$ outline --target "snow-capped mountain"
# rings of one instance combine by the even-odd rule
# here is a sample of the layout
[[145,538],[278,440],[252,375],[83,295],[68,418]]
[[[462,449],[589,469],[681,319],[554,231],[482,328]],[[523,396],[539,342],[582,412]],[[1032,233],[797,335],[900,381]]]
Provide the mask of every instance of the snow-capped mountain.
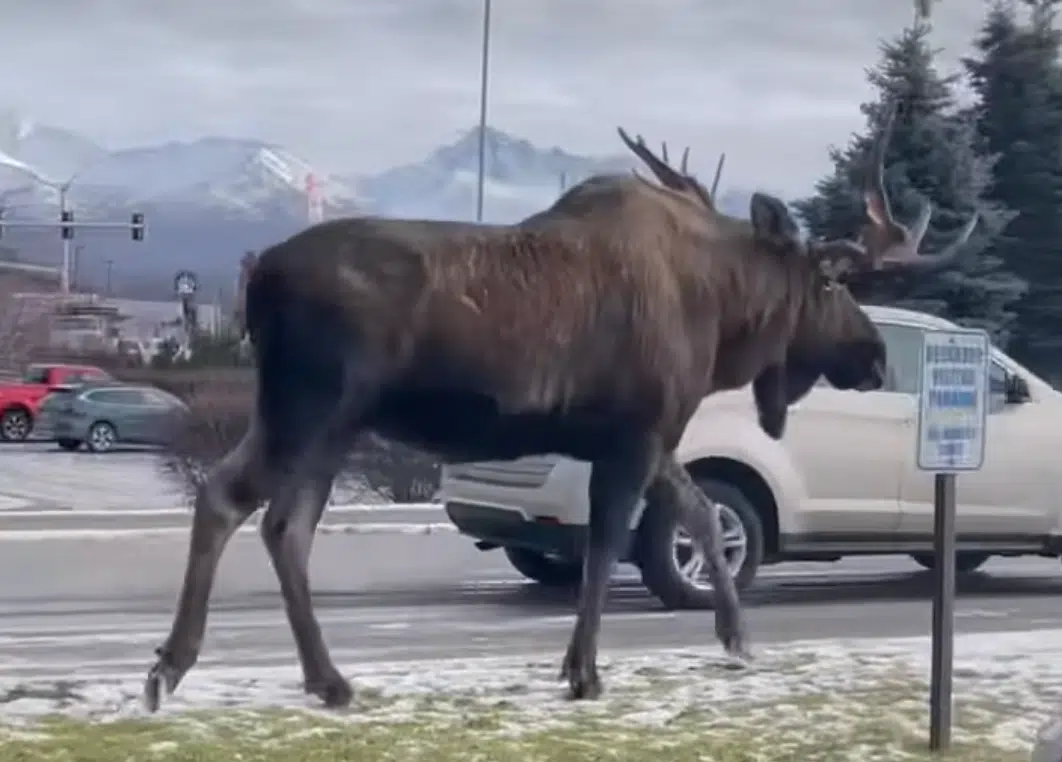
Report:
[[[30,167],[37,173],[56,182],[64,182],[81,168],[92,165],[106,156],[107,152],[104,148],[85,138],[67,130],[37,123],[9,110],[0,112],[0,154]],[[0,167],[0,187],[24,184],[26,177]]]
[[[94,210],[99,208],[136,207],[206,208],[232,216],[261,219],[276,213],[279,206],[306,217],[309,179],[311,175],[326,214],[350,212],[356,203],[355,192],[334,176],[318,173],[307,163],[280,147],[254,140],[208,137],[190,142],[176,142],[104,153],[82,167],[70,188],[69,197],[74,206]],[[57,202],[55,190],[33,181],[22,171],[13,189],[9,183],[5,195],[10,206],[20,208],[51,205]],[[57,177],[53,172],[45,171],[22,151],[4,151],[8,156],[31,167],[33,172],[48,177]],[[62,183],[71,175],[58,175]]]
[[[630,154],[619,153],[609,156],[581,156],[569,153],[557,147],[542,149],[527,140],[510,135],[498,129],[487,127],[485,138],[484,221],[499,223],[512,222],[538,211],[552,203],[563,189],[596,174],[621,173],[640,167],[640,162]],[[375,176],[361,177],[355,181],[362,192],[364,207],[377,215],[475,220],[478,170],[478,127],[464,133],[453,143],[439,147],[423,160],[391,169]],[[718,204],[725,213],[747,217],[751,192],[738,189],[727,189],[725,185],[720,189]]]
[[[305,212],[307,201],[308,179],[312,176],[325,207],[347,208],[356,202],[355,193],[335,177],[318,173],[307,163],[283,148],[258,141],[210,137],[193,141],[117,151],[87,169],[79,176],[74,197],[88,198],[104,190],[123,190],[127,205],[143,204],[221,208],[236,215],[263,218],[281,202]],[[111,204],[120,203],[118,196],[112,195]]]
[[[174,271],[185,268],[196,270],[204,287],[231,291],[239,258],[247,249],[260,249],[305,227],[309,216],[306,180],[311,173],[326,217],[370,213],[392,216],[471,220],[475,218],[479,131],[474,128],[420,160],[370,176],[339,176],[310,165],[282,147],[260,141],[219,137],[108,151],[70,132],[0,114],[0,203],[9,218],[56,220],[58,193],[10,165],[25,164],[31,173],[61,183],[78,173],[68,195],[77,219],[127,221],[132,210],[144,212],[148,228],[147,241],[136,244],[120,232],[78,231],[74,242],[83,248],[84,277],[100,282],[110,259],[118,271],[142,278],[171,278]],[[563,187],[600,173],[625,172],[638,165],[635,157],[618,152],[610,156],[578,156],[556,147],[545,149],[493,127],[485,133],[486,161],[484,217],[487,222],[511,222],[545,208],[556,199]],[[59,249],[58,234],[46,229],[32,234],[12,228],[2,243],[24,249],[23,256],[41,263],[54,263]],[[748,212],[749,192],[725,188],[718,199],[722,211],[744,217]]]
[[[608,157],[587,157],[570,154],[559,148],[540,149],[527,140],[512,136],[489,126],[485,131],[484,219],[489,222],[511,222],[535,212],[552,203],[564,187],[596,174],[628,171],[636,165],[632,157],[620,155]],[[399,216],[470,220],[475,219],[479,152],[479,129],[475,128],[464,133],[454,143],[439,147],[423,160],[391,169],[375,176],[359,178],[359,184],[373,212],[390,216]]]

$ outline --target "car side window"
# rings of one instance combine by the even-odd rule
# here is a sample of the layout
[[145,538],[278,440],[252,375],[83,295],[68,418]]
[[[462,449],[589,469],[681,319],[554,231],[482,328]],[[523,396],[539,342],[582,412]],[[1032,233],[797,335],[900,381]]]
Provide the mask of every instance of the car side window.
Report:
[[172,406],[174,400],[172,396],[157,389],[143,389],[138,391],[143,395],[145,404],[149,404],[157,406]]
[[23,377],[23,382],[29,384],[46,384],[49,379],[49,375],[48,368],[43,366],[30,366]]
[[95,402],[110,404],[142,404],[139,394],[135,390],[119,389],[101,389],[89,393],[85,396]]
[[117,401],[122,404],[131,405],[137,405],[137,406],[150,404],[150,400],[147,399],[147,395],[143,391],[136,389],[124,389],[115,391],[118,396]]
[[887,376],[884,391],[888,391],[909,394],[918,394],[921,381],[923,344],[924,340],[923,330],[917,327],[896,324],[882,323],[877,326],[886,344],[887,358]]

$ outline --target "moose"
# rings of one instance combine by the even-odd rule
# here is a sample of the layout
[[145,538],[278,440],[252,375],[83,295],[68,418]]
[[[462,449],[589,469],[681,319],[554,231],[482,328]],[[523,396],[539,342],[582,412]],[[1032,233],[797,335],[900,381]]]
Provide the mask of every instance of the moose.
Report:
[[[590,462],[590,514],[577,618],[560,671],[573,699],[595,699],[603,689],[597,668],[598,639],[608,582],[638,499],[677,505],[685,525],[706,550],[707,571],[716,592],[715,631],[724,649],[738,660],[750,657],[740,601],[724,561],[718,513],[673,454],[686,425],[705,395],[751,385],[762,429],[775,439],[783,437],[788,405],[804,396],[821,375],[838,389],[873,390],[883,385],[887,350],[879,333],[839,279],[855,272],[922,263],[918,249],[926,224],[909,229],[893,218],[880,180],[867,184],[867,226],[859,239],[805,243],[783,201],[762,192],[751,197],[749,221],[722,215],[701,183],[619,129],[620,138],[659,181],[637,174],[596,176],[570,188],[551,207],[516,224],[487,226],[448,221],[351,218],[321,222],[262,252],[247,273],[243,305],[245,328],[256,360],[257,390],[252,420],[241,442],[210,471],[196,494],[187,563],[172,628],[145,680],[144,703],[153,712],[196,663],[205,631],[209,598],[222,552],[236,529],[265,502],[260,532],[277,574],[308,692],[332,708],[350,704],[353,690],[332,661],[311,602],[308,568],[311,543],[335,478],[356,436],[368,431],[425,450],[453,463],[555,453]],[[942,256],[949,257],[970,237],[971,224]]]

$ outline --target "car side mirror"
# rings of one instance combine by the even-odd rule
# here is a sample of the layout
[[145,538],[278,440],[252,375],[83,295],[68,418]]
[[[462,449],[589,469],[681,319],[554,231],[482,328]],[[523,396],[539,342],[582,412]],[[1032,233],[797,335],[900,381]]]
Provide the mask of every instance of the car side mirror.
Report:
[[1027,382],[1022,376],[1012,373],[1008,373],[1005,384],[1005,400],[1006,404],[1021,404],[1031,400],[1031,392]]

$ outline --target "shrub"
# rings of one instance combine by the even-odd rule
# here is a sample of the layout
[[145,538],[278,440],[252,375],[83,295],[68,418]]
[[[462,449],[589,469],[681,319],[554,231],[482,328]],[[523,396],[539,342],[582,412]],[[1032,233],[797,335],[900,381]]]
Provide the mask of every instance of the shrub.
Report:
[[[137,380],[142,383],[152,383],[184,399],[190,411],[178,424],[163,464],[164,472],[179,483],[191,497],[201,482],[206,470],[237,445],[247,429],[252,411],[254,382],[247,372],[204,371],[172,371],[152,381]],[[439,486],[440,464],[431,456],[407,446],[391,443],[371,435],[363,438],[350,454],[344,473],[357,479],[386,499],[398,502],[422,502],[430,499]]]

